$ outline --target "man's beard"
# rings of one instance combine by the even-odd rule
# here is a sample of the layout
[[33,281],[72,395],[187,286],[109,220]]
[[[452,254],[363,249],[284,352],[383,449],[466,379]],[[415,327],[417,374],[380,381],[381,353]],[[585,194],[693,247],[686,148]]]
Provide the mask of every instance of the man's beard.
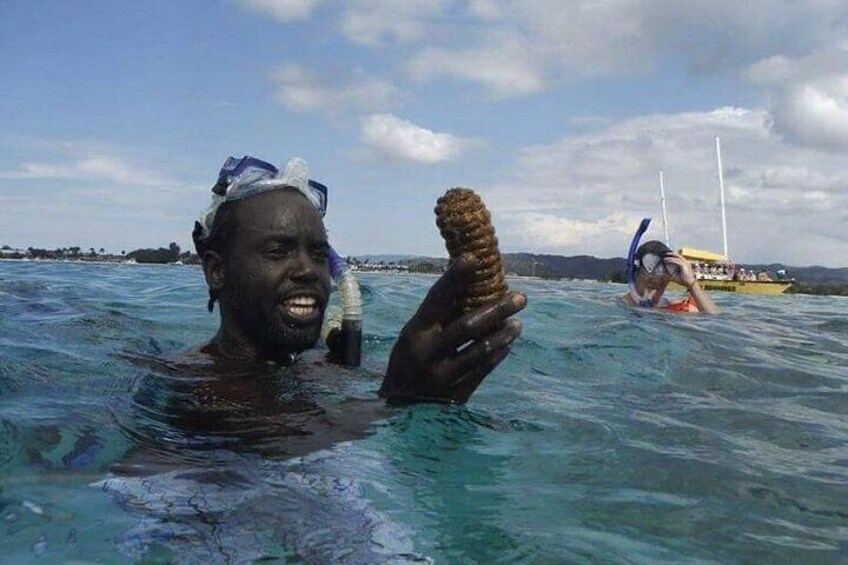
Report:
[[282,306],[275,301],[271,304],[265,303],[259,300],[251,300],[238,293],[231,293],[230,301],[242,330],[262,352],[274,358],[282,359],[292,353],[296,354],[308,349],[315,347],[320,337],[323,315],[315,323],[307,325],[296,325],[288,323],[284,320],[280,311]]
[[277,349],[284,353],[299,353],[307,349],[314,348],[318,341],[320,336],[323,317],[316,323],[306,326],[300,326],[290,325],[285,322],[278,316],[273,316],[271,321],[268,324],[268,330],[266,335],[267,341],[267,345],[273,350]]

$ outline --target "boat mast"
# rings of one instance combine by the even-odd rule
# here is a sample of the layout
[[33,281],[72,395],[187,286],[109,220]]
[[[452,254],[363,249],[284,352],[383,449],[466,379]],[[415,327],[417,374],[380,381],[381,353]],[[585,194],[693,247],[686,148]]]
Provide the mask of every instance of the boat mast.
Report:
[[667,216],[666,203],[664,187],[664,174],[662,170],[659,173],[660,187],[660,191],[662,211],[663,220],[664,238],[665,244],[670,247],[669,240],[669,236]]
[[718,136],[715,137],[718,170],[718,174],[720,190],[720,199],[722,223],[723,247],[724,257],[729,260],[727,236],[727,227],[726,218],[725,199],[723,177],[720,140]]

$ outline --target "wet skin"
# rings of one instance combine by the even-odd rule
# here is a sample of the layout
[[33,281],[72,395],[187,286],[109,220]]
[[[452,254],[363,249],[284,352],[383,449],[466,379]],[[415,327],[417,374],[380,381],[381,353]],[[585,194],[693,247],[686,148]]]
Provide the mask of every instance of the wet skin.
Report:
[[210,250],[204,256],[204,270],[208,285],[218,291],[221,311],[221,324],[218,335],[202,350],[213,357],[250,362],[265,361],[288,362],[291,356],[314,346],[318,339],[330,289],[327,236],[321,218],[304,196],[292,190],[276,190],[248,198],[238,204],[235,215],[237,229],[225,255]]
[[[286,459],[329,447],[339,442],[362,438],[368,434],[374,422],[391,415],[391,410],[377,398],[354,394],[340,400],[333,390],[342,387],[345,380],[361,379],[363,374],[354,375],[347,369],[331,365],[321,358],[325,353],[317,351],[305,352],[300,362],[284,367],[272,363],[244,364],[212,359],[201,353],[169,360],[159,357],[124,355],[125,360],[144,369],[144,375],[135,383],[131,412],[119,422],[126,435],[133,438],[133,445],[110,470],[116,474],[141,476],[185,467],[212,467],[232,460],[225,452],[256,453],[265,458]],[[161,441],[164,436],[172,437],[171,441]]]
[[404,327],[392,352],[380,395],[390,401],[401,403],[431,401],[464,403],[493,369],[508,355],[511,345],[521,332],[521,322],[509,317],[526,307],[526,296],[519,292],[509,292],[497,302],[460,316],[460,300],[472,279],[476,264],[473,256],[465,255],[455,262],[430,290],[416,313]]
[[[664,256],[663,260],[667,267],[654,273],[649,273],[643,269],[639,269],[636,274],[635,285],[636,292],[642,296],[649,292],[655,305],[659,304],[669,283],[674,282],[686,287],[689,293],[695,300],[695,311],[711,314],[718,314],[718,309],[713,301],[700,287],[688,261],[677,252],[669,252]],[[633,298],[628,294],[622,297],[628,305],[635,305]]]
[[[225,255],[209,250],[204,257],[204,270],[208,284],[220,293],[221,325],[218,333],[200,352],[214,359],[251,363],[271,362],[288,363],[293,355],[316,346],[330,285],[326,234],[321,218],[305,197],[293,190],[276,190],[248,198],[238,204],[235,235]],[[393,350],[379,394],[387,400],[401,402],[437,401],[442,402],[465,402],[482,381],[508,354],[510,345],[521,332],[520,322],[509,318],[527,305],[523,293],[508,293],[500,301],[464,315],[460,313],[459,302],[471,280],[476,266],[475,257],[468,255],[458,259],[434,285],[411,320],[406,324]],[[308,302],[313,305],[307,309],[298,306]]]
[[[257,450],[268,456],[289,456],[327,447],[335,442],[365,435],[371,423],[390,414],[385,405],[420,402],[464,403],[508,353],[522,326],[510,317],[526,306],[526,296],[512,291],[497,302],[463,315],[459,304],[476,268],[474,256],[463,256],[434,284],[417,311],[404,327],[392,352],[378,398],[353,398],[329,404],[309,393],[292,398],[287,388],[318,378],[325,388],[343,389],[344,368],[330,369],[320,355],[310,355],[296,363],[297,356],[317,343],[330,288],[326,233],[320,216],[300,192],[276,190],[245,199],[237,204],[235,236],[224,254],[208,250],[203,257],[206,282],[219,293],[221,328],[210,342],[153,364],[173,376],[149,383],[165,394],[142,394],[137,404],[150,414],[141,404],[145,398],[167,398],[167,424],[191,434],[211,433],[229,438],[228,446]],[[139,442],[115,470],[138,475],[185,463],[190,454],[165,450],[152,439]],[[150,360],[137,359],[133,362],[150,366]]]

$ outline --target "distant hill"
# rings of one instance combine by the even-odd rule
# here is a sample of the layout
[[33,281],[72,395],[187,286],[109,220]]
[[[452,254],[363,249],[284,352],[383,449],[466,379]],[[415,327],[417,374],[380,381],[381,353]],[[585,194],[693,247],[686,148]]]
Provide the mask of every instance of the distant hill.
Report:
[[361,262],[376,263],[399,263],[406,264],[410,261],[414,261],[420,259],[428,259],[428,258],[420,256],[405,254],[370,254],[366,255],[356,255],[355,258]]
[[[503,255],[506,272],[524,276],[538,276],[544,278],[564,278],[606,280],[622,282],[626,280],[626,259],[622,257],[608,258],[599,258],[587,255],[569,256],[523,253],[507,253]],[[802,267],[795,267],[778,263],[771,264],[743,264],[742,266],[756,270],[764,270],[774,273],[781,269],[797,281],[814,285],[827,284],[848,284],[848,268],[829,268],[820,266]],[[400,255],[371,255],[367,258],[382,260],[386,262],[392,261],[412,267],[423,265],[443,268],[447,263],[446,257],[435,257]]]
[[848,268],[829,268],[820,266],[802,267],[794,267],[781,264],[751,265],[756,270],[764,270],[772,272],[782,269],[786,270],[787,275],[801,282],[819,284],[848,283]]
[[[527,253],[503,253],[505,272],[525,276],[538,276],[542,278],[563,278],[609,280],[623,280],[626,260],[622,258],[602,259],[586,255],[569,257],[554,255],[538,255]],[[369,255],[367,256],[356,256],[357,260],[383,261],[387,263],[391,261],[410,266],[411,270],[416,271],[430,272],[444,269],[449,261],[444,257],[381,255]]]
[[566,257],[555,255],[539,255],[527,253],[508,253],[503,255],[506,271],[525,276],[538,276],[544,278],[559,278],[609,280],[621,280],[625,273],[626,259],[622,258],[612,258],[604,259],[586,255]]

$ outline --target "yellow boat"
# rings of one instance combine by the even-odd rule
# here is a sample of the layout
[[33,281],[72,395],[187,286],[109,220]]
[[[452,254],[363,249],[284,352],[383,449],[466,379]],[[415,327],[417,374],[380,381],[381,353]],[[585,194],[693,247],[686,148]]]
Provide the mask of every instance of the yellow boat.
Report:
[[[701,288],[707,291],[731,292],[752,294],[776,295],[785,293],[792,286],[793,280],[762,281],[750,280],[715,279],[704,277],[697,277]],[[727,230],[720,139],[715,137],[720,197],[724,254],[687,247],[681,248],[678,252],[689,261],[697,261],[701,263],[722,265],[733,264],[728,258]],[[660,171],[660,192],[666,245],[669,240],[663,176],[664,172]],[[684,286],[672,283],[668,286],[675,290],[685,290]]]
[[[709,291],[729,292],[772,295],[783,294],[791,287],[792,281],[781,280],[777,281],[760,281],[730,280],[699,278],[698,281],[702,289]],[[721,254],[693,248],[683,247],[678,252],[689,261],[695,261],[708,264],[725,264],[730,263],[727,257]],[[685,290],[685,287],[672,282],[668,287],[674,290]]]

